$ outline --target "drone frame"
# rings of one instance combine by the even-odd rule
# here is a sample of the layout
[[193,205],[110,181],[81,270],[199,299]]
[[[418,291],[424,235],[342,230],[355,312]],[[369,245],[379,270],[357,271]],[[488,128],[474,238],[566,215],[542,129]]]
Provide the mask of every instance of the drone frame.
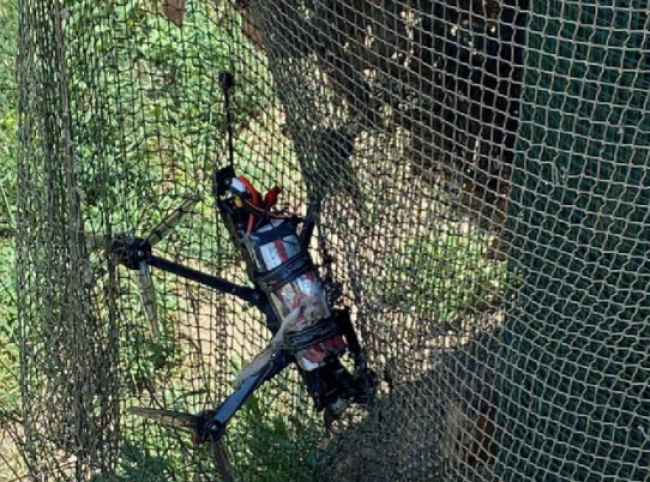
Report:
[[[338,361],[327,375],[329,382],[324,382],[310,372],[300,367],[293,352],[282,348],[273,353],[263,367],[244,379],[216,408],[202,411],[198,415],[139,407],[131,407],[128,412],[177,428],[188,428],[194,431],[194,444],[219,441],[225,432],[227,424],[257,389],[295,363],[315,402],[317,411],[324,410],[324,421],[327,428],[338,417],[338,413],[333,413],[325,401],[332,393],[314,395],[313,391],[332,387],[326,384],[334,382],[336,394],[345,394],[345,406],[350,403],[368,404],[373,400],[376,377],[373,371],[368,369],[365,356],[354,329],[348,309],[335,309],[333,305],[338,294],[336,289],[330,290],[319,276],[308,252],[314,231],[316,215],[320,209],[320,201],[312,200],[309,204],[305,218],[293,216],[293,221],[303,226],[297,234],[302,252],[313,267],[325,292],[331,315],[329,321],[338,334],[345,338],[347,351],[353,357],[354,371],[350,374]],[[116,257],[119,264],[150,278],[149,268],[155,268],[198,283],[222,293],[234,296],[258,309],[265,317],[265,324],[273,336],[279,331],[281,322],[265,292],[253,276],[249,277],[255,287],[240,285],[220,277],[211,275],[153,254],[153,248],[180,220],[199,199],[192,199],[183,204],[181,214],[175,213],[155,229],[147,239],[121,236],[110,240],[109,249]],[[234,220],[227,215],[228,208],[222,197],[228,192],[230,180],[235,179],[233,138],[229,102],[229,89],[233,87],[234,81],[228,72],[219,75],[219,82],[224,90],[227,121],[229,165],[215,171],[213,179],[213,194],[224,224]],[[232,235],[234,226],[226,226]],[[246,258],[247,268],[251,267]]]
[[[223,278],[207,274],[179,263],[173,262],[154,254],[151,245],[145,239],[132,238],[127,242],[114,242],[112,248],[120,263],[130,269],[137,270],[145,263],[146,265],[198,283],[222,293],[234,296],[255,307],[266,316],[266,328],[275,336],[280,324],[268,298],[258,286],[253,288],[237,284]],[[244,380],[216,409],[203,412],[196,417],[195,423],[183,426],[195,429],[195,442],[218,441],[223,434],[228,422],[259,387],[272,379],[290,365],[295,359],[292,353],[281,348],[259,371]],[[332,318],[338,325],[339,331],[345,337],[349,351],[354,356],[355,373],[366,370],[364,355],[349,316],[348,309],[332,309]],[[130,409],[131,413],[165,422],[165,418],[170,416],[168,412],[137,407]],[[300,232],[300,241],[303,249],[308,249],[314,231],[314,222],[307,217]],[[361,395],[354,400],[363,403],[364,397]],[[332,419],[332,414],[326,413],[326,418]]]

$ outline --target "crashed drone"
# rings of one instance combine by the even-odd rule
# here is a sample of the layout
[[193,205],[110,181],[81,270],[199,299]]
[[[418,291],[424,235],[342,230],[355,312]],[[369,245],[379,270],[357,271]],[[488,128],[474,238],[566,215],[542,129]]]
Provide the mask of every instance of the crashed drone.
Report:
[[[154,335],[158,333],[157,317],[150,268],[166,271],[239,298],[260,310],[265,316],[265,323],[272,336],[271,342],[239,375],[237,388],[215,408],[194,414],[140,407],[131,408],[129,412],[172,427],[192,430],[194,443],[215,442],[222,437],[230,420],[257,389],[294,363],[318,411],[323,411],[325,424],[330,425],[351,403],[368,404],[375,396],[377,377],[367,366],[365,355],[358,340],[347,309],[332,308],[338,297],[336,285],[327,277],[322,277],[308,250],[313,233],[320,201],[309,202],[305,218],[277,209],[277,201],[282,189],[276,186],[263,197],[246,178],[235,174],[232,117],[230,109],[230,93],[235,84],[231,73],[221,73],[219,83],[224,93],[228,138],[228,165],[214,170],[213,192],[220,217],[245,262],[251,286],[242,286],[153,255],[153,249],[182,219],[199,200],[188,200],[144,239],[122,235],[102,242],[119,263],[136,273],[145,314]],[[343,356],[350,354],[354,367],[349,371],[343,363]],[[97,246],[99,238],[87,235],[90,240]]]

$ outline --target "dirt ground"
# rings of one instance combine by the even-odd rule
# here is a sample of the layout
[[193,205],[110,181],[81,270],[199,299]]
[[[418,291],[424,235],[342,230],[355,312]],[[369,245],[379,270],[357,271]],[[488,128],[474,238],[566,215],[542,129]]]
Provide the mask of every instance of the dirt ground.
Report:
[[25,479],[27,475],[26,466],[21,456],[17,443],[16,436],[20,434],[19,427],[12,423],[8,423],[1,428],[0,437],[0,482],[18,482]]

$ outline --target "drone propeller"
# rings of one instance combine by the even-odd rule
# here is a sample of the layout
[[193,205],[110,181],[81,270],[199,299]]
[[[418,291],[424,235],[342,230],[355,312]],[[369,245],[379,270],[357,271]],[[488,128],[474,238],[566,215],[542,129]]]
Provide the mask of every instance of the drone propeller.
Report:
[[[152,336],[156,342],[160,340],[160,332],[156,304],[156,295],[150,268],[148,264],[144,261],[140,261],[136,273],[136,277],[139,293],[145,316],[149,324]],[[160,222],[150,233],[145,240],[152,248],[166,238],[187,214],[191,212],[193,208],[200,200],[199,198],[192,198],[187,200],[178,208]]]
[[132,407],[126,410],[131,414],[138,416],[175,429],[187,430],[191,431],[193,435],[192,439],[194,444],[197,445],[203,441],[202,436],[205,430],[205,424],[213,412],[209,411],[203,412],[197,415],[193,415],[185,412],[161,409],[153,409],[141,407]]
[[128,249],[133,246],[137,249],[138,245],[151,249],[167,237],[186,215],[190,213],[195,205],[200,201],[201,197],[194,197],[187,200],[179,207],[166,217],[155,227],[150,232],[144,240],[122,234],[112,237],[102,234],[84,233],[88,246],[94,249],[101,248],[111,251],[118,255],[121,262],[135,271],[135,279],[138,287],[139,297],[142,304],[145,317],[149,325],[152,338],[157,343],[160,339],[160,330],[158,319],[156,300],[156,295],[150,268],[146,261],[142,260],[138,262],[137,266],[128,266]]
[[160,222],[150,233],[146,240],[153,248],[156,245],[166,237],[180,222],[186,215],[190,213],[196,204],[202,199],[198,197],[191,198],[187,200],[178,208]]
[[150,409],[142,407],[133,407],[127,410],[133,414],[176,429],[191,429],[193,433],[193,443],[198,444],[209,441],[218,442],[225,432],[226,426],[236,413],[261,385],[271,380],[289,366],[293,359],[287,351],[281,349],[271,355],[265,364],[241,382],[233,392],[221,402],[219,406],[213,410],[204,410],[195,415],[182,412],[160,409]]
[[201,424],[201,417],[184,412],[174,411],[175,410],[154,409],[139,407],[130,407],[127,411],[128,413],[177,429],[184,429],[197,430]]
[[158,321],[158,317],[156,303],[156,295],[150,268],[148,264],[144,261],[140,261],[138,265],[138,269],[135,274],[141,304],[150,328],[152,338],[157,342],[160,340],[160,329]]

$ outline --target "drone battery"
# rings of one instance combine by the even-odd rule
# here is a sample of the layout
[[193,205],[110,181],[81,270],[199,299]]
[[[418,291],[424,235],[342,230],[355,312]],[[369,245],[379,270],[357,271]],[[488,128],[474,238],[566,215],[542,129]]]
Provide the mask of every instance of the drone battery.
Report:
[[[336,331],[334,325],[323,325],[323,321],[331,318],[331,314],[322,284],[311,265],[311,259],[306,258],[297,235],[295,223],[282,219],[275,219],[248,236],[245,243],[261,276],[274,274],[280,271],[291,272],[293,266],[297,267],[289,278],[277,282],[268,284],[269,288],[267,293],[281,322],[281,329],[287,338],[290,334],[292,339],[301,338],[308,343],[302,344],[295,354],[296,360],[303,369],[312,371],[328,363],[332,355],[341,355],[346,347],[342,337]],[[310,337],[313,332],[316,336]]]

